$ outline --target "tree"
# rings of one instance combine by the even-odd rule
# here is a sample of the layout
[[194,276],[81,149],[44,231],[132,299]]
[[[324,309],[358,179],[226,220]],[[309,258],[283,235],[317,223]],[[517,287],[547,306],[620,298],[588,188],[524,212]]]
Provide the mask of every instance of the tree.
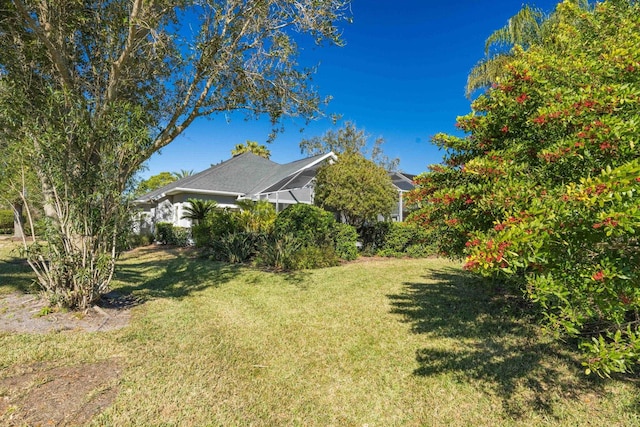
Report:
[[14,143],[24,147],[25,161],[37,174],[44,198],[44,211],[48,221],[46,245],[37,243],[27,248],[28,260],[40,284],[52,300],[67,307],[86,308],[108,289],[114,271],[119,237],[130,218],[123,192],[142,163],[184,131],[196,118],[232,111],[244,111],[252,118],[266,113],[276,126],[284,115],[311,117],[318,113],[322,101],[308,83],[311,72],[296,65],[297,37],[308,33],[315,41],[341,44],[337,24],[348,12],[348,0],[268,0],[257,2],[222,0],[116,0],[100,2],[63,2],[56,0],[11,0],[3,3],[0,25],[0,42],[8,48],[0,50],[1,79],[7,93],[0,106],[0,127]]
[[261,145],[254,141],[246,141],[246,144],[237,144],[231,152],[232,156],[236,156],[242,154],[246,152],[250,152],[264,158],[269,159],[271,154],[265,145]]
[[338,131],[330,130],[321,136],[303,140],[300,142],[301,153],[312,155],[324,154],[330,152],[332,152],[338,155],[345,154],[353,154],[358,153],[364,157],[370,159],[375,163],[381,165],[389,171],[398,169],[399,158],[391,159],[383,154],[382,146],[384,139],[380,137],[375,140],[370,149],[368,148],[368,144],[369,137],[363,129],[358,129],[353,122],[347,121]]
[[134,192],[135,196],[140,196],[157,189],[176,181],[177,179],[174,173],[166,172],[159,172],[161,173],[152,176],[146,180],[141,181],[136,188]]
[[640,362],[640,252],[637,234],[640,224],[640,155],[637,148],[640,107],[640,3],[620,0],[600,3],[588,11],[570,0],[560,4],[549,21],[548,39],[531,45],[526,51],[517,45],[511,53],[512,58],[496,85],[472,103],[472,113],[458,118],[458,126],[468,134],[463,138],[440,134],[434,140],[448,152],[444,165],[435,165],[417,179],[418,187],[410,196],[422,207],[409,218],[432,232],[441,250],[453,256],[466,256],[466,269],[517,287],[541,311],[549,329],[559,335],[578,338],[587,372],[596,371],[602,375],[633,370]]
[[327,210],[338,214],[347,223],[357,228],[362,226],[369,221],[376,221],[379,216],[388,217],[398,200],[398,195],[386,170],[382,167],[364,158],[360,153],[343,153],[334,164],[323,166],[316,176],[314,204]]
[[[485,57],[476,64],[470,72],[467,80],[466,93],[469,98],[476,90],[488,88],[500,78],[506,74],[505,68],[513,58],[511,50],[516,45],[526,49],[535,44],[555,42],[552,33],[556,21],[555,14],[545,14],[541,9],[525,5],[518,13],[509,19],[505,26],[493,32],[487,39],[485,43]],[[589,0],[569,0],[584,10],[590,9]]]
[[191,198],[186,201],[189,203],[189,206],[185,207],[185,214],[182,215],[181,219],[190,219],[196,224],[205,219],[209,213],[213,211],[216,208],[217,204],[214,200],[204,200]]
[[38,189],[36,177],[32,169],[26,163],[19,144],[10,144],[7,140],[4,144],[0,144],[0,181],[0,206],[5,206],[13,211],[13,219],[14,239],[19,239],[26,243],[26,237],[35,238],[34,220],[41,210],[42,198]]
[[176,179],[177,180],[185,178],[193,175],[194,174],[194,170],[188,170],[182,169],[178,172],[173,172],[171,173]]

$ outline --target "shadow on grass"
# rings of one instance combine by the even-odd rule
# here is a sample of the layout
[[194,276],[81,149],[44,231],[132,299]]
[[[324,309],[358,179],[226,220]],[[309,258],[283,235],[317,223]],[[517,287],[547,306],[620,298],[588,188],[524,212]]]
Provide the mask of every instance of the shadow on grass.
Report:
[[430,376],[447,373],[463,381],[469,381],[497,396],[502,400],[504,409],[511,417],[519,418],[529,411],[543,412],[548,416],[554,417],[554,401],[567,399],[574,400],[587,393],[598,393],[602,388],[603,382],[595,378],[581,377],[579,362],[570,350],[555,342],[541,336],[526,306],[519,297],[512,296],[459,270],[450,269],[442,271],[432,271],[421,283],[405,283],[403,293],[389,296],[392,304],[392,312],[401,315],[416,334],[424,334],[430,338],[427,346],[415,352],[418,367],[413,373],[418,376]]
[[168,259],[154,259],[137,261],[133,260],[118,266],[115,278],[117,282],[114,287],[114,292],[123,295],[134,295],[139,298],[147,299],[152,298],[183,298],[193,293],[212,287],[217,287],[229,281],[239,274],[242,268],[238,265],[226,264],[198,258],[192,254],[179,254],[175,257]]
[[32,271],[25,259],[12,254],[0,258],[0,293],[22,292],[23,293],[34,293],[38,291],[38,287],[34,283],[35,277],[32,273]]

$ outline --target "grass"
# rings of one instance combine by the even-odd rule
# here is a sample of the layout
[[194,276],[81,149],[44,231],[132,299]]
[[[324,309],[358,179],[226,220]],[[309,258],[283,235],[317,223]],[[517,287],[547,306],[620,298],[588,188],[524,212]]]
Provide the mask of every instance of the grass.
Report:
[[[186,425],[423,426],[640,425],[640,409],[636,382],[585,378],[572,347],[559,345],[544,337],[515,299],[499,295],[463,272],[458,264],[439,259],[415,260],[377,260],[294,274],[277,274],[199,260],[190,252],[147,250],[124,255],[114,286],[118,292],[147,300],[134,309],[131,325],[123,330],[99,333],[64,332],[45,335],[0,334],[0,371],[13,372],[28,364],[50,361],[70,365],[117,358],[125,366],[115,403],[92,422],[96,425]],[[5,280],[22,280],[22,273],[0,266],[0,293],[18,287]]]
[[20,256],[19,248],[21,243],[12,241],[11,236],[0,235],[0,295],[18,291],[22,292],[35,291],[33,284],[34,280],[29,266]]

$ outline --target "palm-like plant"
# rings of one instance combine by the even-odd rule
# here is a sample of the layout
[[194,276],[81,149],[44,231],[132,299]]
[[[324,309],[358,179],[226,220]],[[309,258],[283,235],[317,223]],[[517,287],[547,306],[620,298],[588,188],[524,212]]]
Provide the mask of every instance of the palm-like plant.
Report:
[[191,176],[194,174],[194,170],[186,170],[182,169],[178,172],[172,172],[171,175],[172,175],[177,179],[181,179],[186,177]]
[[[499,77],[503,75],[506,66],[512,59],[511,47],[518,45],[525,49],[535,44],[548,43],[554,43],[549,31],[557,19],[556,13],[546,14],[540,9],[525,5],[518,13],[508,20],[507,24],[490,35],[485,42],[485,57],[476,64],[469,73],[466,89],[466,93],[469,98],[476,90],[486,88],[497,81]],[[585,10],[591,7],[589,0],[571,0]]]
[[237,144],[231,152],[234,157],[238,155],[242,154],[246,152],[250,152],[264,158],[269,159],[271,154],[265,145],[261,145],[254,141],[246,141],[246,144]]
[[217,205],[216,201],[210,200],[203,200],[190,198],[187,201],[190,205],[184,208],[184,213],[181,218],[184,219],[190,219],[196,224],[205,219],[207,215],[215,209]]
[[[476,64],[469,73],[466,89],[467,96],[479,89],[486,88],[496,81],[503,73],[504,67],[511,59],[510,46],[519,45],[526,49],[531,45],[540,41],[543,24],[548,18],[542,10],[525,5],[517,14],[510,18],[505,26],[492,33],[485,42],[485,57]],[[498,53],[490,53],[498,48]]]

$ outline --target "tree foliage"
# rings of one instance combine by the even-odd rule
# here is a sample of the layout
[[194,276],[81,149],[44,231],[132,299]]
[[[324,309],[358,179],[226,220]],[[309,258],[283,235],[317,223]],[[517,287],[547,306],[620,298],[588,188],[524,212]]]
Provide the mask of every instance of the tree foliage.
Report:
[[276,126],[284,115],[312,117],[318,112],[322,101],[309,84],[312,70],[297,66],[297,37],[307,33],[317,42],[341,43],[337,24],[347,13],[348,0],[269,0],[256,2],[241,0],[117,0],[100,2],[15,0],[3,2],[0,18],[0,66],[3,91],[0,108],[0,128],[13,145],[22,147],[25,162],[36,171],[44,200],[44,210],[48,220],[47,245],[36,244],[28,248],[28,258],[41,286],[60,304],[84,309],[107,290],[114,270],[118,239],[128,222],[128,211],[122,195],[142,163],[184,131],[196,118],[240,109],[252,117],[267,114]]
[[189,170],[181,169],[180,171],[171,173],[175,178],[177,180],[185,178],[193,175],[194,174],[194,170],[193,169]]
[[393,171],[397,169],[399,164],[399,158],[391,159],[383,153],[382,144],[384,144],[384,140],[381,136],[375,140],[373,144],[369,144],[369,138],[364,129],[358,129],[353,122],[347,121],[344,126],[336,130],[328,130],[323,136],[302,140],[300,144],[301,153],[312,155],[317,155],[332,152],[337,155],[348,154],[359,154],[364,157],[385,168],[389,171]]
[[269,159],[271,154],[265,145],[258,144],[258,142],[254,141],[246,141],[246,144],[237,144],[231,152],[232,156],[236,156],[242,154],[246,152],[250,152],[264,158]]
[[375,221],[380,216],[389,217],[395,205],[398,201],[398,195],[386,170],[367,159],[358,153],[342,153],[336,163],[324,166],[319,170],[316,178],[314,203],[326,210],[337,213],[346,223],[356,227],[360,227],[369,221]]
[[[516,45],[526,50],[532,45],[553,42],[553,33],[556,22],[556,14],[545,14],[541,9],[525,5],[518,13],[509,19],[505,26],[493,32],[487,39],[485,43],[485,57],[478,62],[469,73],[466,88],[466,93],[469,98],[476,90],[488,88],[506,73],[506,67],[513,58],[511,49]],[[587,11],[590,7],[589,0],[568,0]]]
[[468,134],[463,138],[440,134],[433,140],[448,152],[444,165],[435,165],[418,178],[418,186],[411,198],[422,208],[410,217],[439,237],[440,250],[454,256],[467,256],[466,268],[482,275],[501,278],[519,287],[540,309],[551,331],[580,338],[588,373],[594,369],[603,375],[631,370],[640,363],[640,250],[637,233],[640,226],[640,163],[638,145],[640,118],[640,4],[627,1],[605,1],[589,11],[568,0],[557,7],[548,36],[525,50],[516,46],[505,72],[492,89],[472,103],[473,112],[458,119],[458,126]]
[[176,181],[177,179],[174,173],[166,172],[159,172],[161,173],[152,176],[147,179],[140,182],[137,186],[134,192],[134,195],[139,196],[143,195],[149,192],[153,191],[171,183]]

